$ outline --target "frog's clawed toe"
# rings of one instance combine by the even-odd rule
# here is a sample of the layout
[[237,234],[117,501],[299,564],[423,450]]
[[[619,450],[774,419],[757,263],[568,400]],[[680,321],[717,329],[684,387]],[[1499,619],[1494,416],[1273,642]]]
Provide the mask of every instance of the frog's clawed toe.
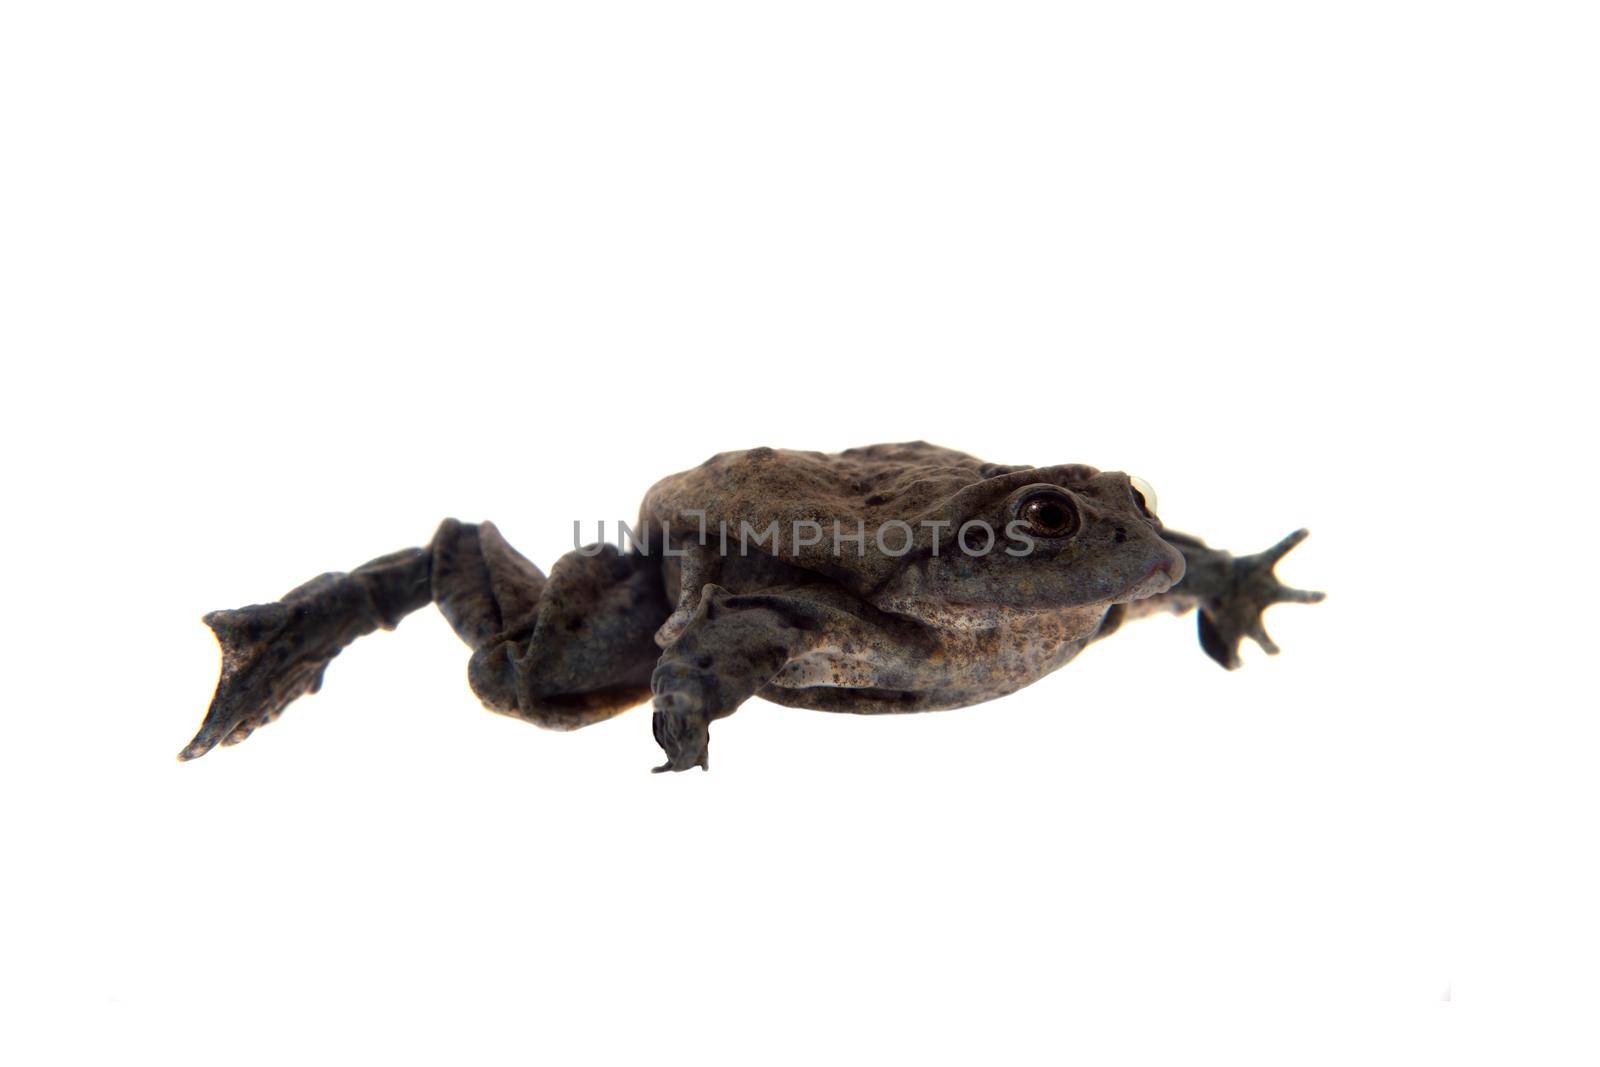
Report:
[[218,684],[204,720],[196,735],[177,757],[182,762],[200,757],[219,745],[230,746],[245,740],[254,730],[277,719],[287,705],[300,696],[318,691],[331,655],[311,649],[296,635],[296,607],[281,602],[210,613],[203,618],[218,638],[223,658]]
[[1224,592],[1200,604],[1198,626],[1200,643],[1207,654],[1226,669],[1235,669],[1241,665],[1239,650],[1244,638],[1252,639],[1269,654],[1278,654],[1279,648],[1265,630],[1262,615],[1265,608],[1277,603],[1316,603],[1324,599],[1324,593],[1291,588],[1281,584],[1273,572],[1275,565],[1310,534],[1302,528],[1292,533],[1266,551],[1232,560],[1232,580]]

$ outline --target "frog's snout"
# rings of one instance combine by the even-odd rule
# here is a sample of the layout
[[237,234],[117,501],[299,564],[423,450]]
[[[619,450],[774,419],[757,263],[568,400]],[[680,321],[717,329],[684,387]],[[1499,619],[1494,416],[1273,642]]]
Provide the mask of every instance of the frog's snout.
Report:
[[1164,541],[1157,540],[1149,562],[1141,575],[1130,587],[1122,599],[1136,600],[1158,595],[1168,590],[1178,583],[1185,574],[1186,566],[1184,558],[1178,550]]

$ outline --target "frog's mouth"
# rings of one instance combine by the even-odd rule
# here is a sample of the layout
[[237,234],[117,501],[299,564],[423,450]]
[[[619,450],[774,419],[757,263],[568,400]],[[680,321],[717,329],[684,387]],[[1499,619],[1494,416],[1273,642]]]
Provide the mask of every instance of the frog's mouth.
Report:
[[1175,585],[1183,576],[1182,558],[1177,556],[1177,562],[1171,557],[1163,555],[1156,558],[1142,576],[1133,582],[1117,599],[1121,601],[1131,601],[1143,599],[1166,592]]

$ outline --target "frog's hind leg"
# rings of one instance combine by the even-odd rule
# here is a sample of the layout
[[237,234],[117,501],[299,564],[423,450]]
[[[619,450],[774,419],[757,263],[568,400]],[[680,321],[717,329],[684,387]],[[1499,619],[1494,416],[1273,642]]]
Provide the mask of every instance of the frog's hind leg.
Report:
[[[653,636],[670,613],[657,560],[640,554],[623,554],[611,546],[591,546],[586,553],[573,551],[559,559],[534,600],[514,577],[518,565],[538,573],[486,524],[478,529],[479,551],[453,554],[466,565],[435,576],[435,596],[456,630],[475,650],[469,665],[469,683],[487,708],[553,729],[575,729],[610,717],[651,698],[651,675],[660,653]],[[475,558],[488,564],[480,570]]]
[[197,758],[218,745],[238,744],[259,727],[276,719],[295,698],[319,691],[328,662],[353,640],[377,629],[393,629],[404,616],[431,602],[431,553],[419,547],[378,558],[348,573],[327,572],[293,589],[277,602],[212,612],[204,617],[222,647],[222,666],[216,689],[200,730],[178,756],[181,761]]
[[468,680],[486,707],[549,727],[567,730],[602,719],[650,697],[649,680],[658,652],[651,635],[669,613],[655,560],[605,547],[563,557],[548,578],[507,543],[491,523],[471,525],[447,519],[429,546],[384,556],[350,572],[325,574],[287,593],[280,601],[206,615],[224,653],[220,680],[202,727],[178,758],[194,759],[219,744],[235,744],[278,716],[295,698],[319,690],[327,663],[354,639],[378,629],[392,629],[406,615],[434,601],[473,652]]

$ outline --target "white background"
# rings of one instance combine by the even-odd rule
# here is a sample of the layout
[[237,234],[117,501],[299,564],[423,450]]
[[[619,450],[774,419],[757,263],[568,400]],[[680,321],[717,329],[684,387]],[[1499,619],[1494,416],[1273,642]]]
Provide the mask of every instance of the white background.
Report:
[[[1588,5],[1536,3],[1152,4],[94,4],[9,2],[0,16],[0,301],[6,470],[0,1054],[9,1062],[1375,1063],[1590,1062],[1600,981],[1592,634],[1592,384],[1577,380],[1596,350],[1596,33]],[[1311,526],[1282,575],[1330,598],[1269,613],[1283,655],[1225,674],[1198,651],[1191,618],[1143,621],[1024,693],[959,713],[862,720],[753,703],[714,729],[712,772],[649,776],[658,754],[642,709],[569,736],[483,712],[464,683],[467,652],[433,609],[342,654],[324,689],[238,748],[175,764],[209,697],[218,658],[202,612],[272,598],[314,574],[427,540],[440,517],[489,518],[541,566],[570,547],[572,519],[631,518],[647,485],[719,451],[762,444],[825,450],[915,437],[1008,463],[1085,462],[1152,480],[1167,522],[1242,553]]]

